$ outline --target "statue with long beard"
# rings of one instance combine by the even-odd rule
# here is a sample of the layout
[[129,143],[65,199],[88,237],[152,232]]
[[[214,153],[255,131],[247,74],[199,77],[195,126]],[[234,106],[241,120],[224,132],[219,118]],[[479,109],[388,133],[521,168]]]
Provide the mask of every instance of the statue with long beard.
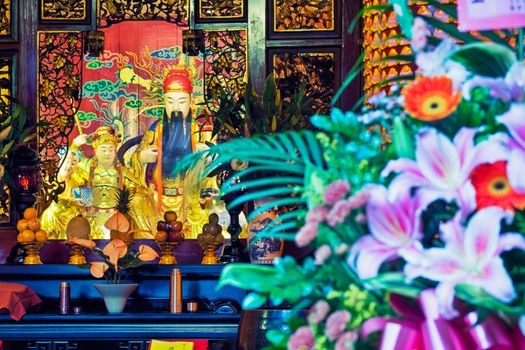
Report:
[[183,177],[173,175],[178,161],[189,153],[207,148],[206,143],[211,141],[211,128],[202,127],[192,117],[191,111],[193,86],[189,71],[183,68],[175,68],[168,73],[163,84],[165,112],[162,119],[155,122],[144,136],[131,158],[131,165],[145,184],[154,190],[157,204],[156,215],[159,219],[165,211],[175,211],[180,219],[184,224],[183,232],[187,238],[196,238],[202,226],[206,223],[212,204],[212,198],[203,196],[202,193],[214,193],[217,188],[215,178],[207,178],[202,181],[191,180],[187,178],[199,176],[197,168],[193,172]]

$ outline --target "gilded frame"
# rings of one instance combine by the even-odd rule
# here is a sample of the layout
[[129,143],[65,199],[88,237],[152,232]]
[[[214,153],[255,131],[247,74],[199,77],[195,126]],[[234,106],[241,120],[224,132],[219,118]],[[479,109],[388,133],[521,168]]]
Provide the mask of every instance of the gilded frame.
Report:
[[192,0],[194,5],[195,11],[195,21],[198,23],[216,23],[239,22],[247,22],[247,6],[248,0],[239,0],[242,2],[241,7],[241,12],[239,15],[227,16],[203,16],[203,10],[202,6],[203,0]]
[[[279,79],[281,78],[275,76],[274,60],[275,61],[274,55],[283,54],[302,54],[314,56],[327,54],[331,55],[334,63],[333,68],[333,75],[334,73],[332,91],[334,96],[341,84],[341,47],[329,47],[294,48],[267,48],[266,54],[267,60],[266,70],[267,68],[267,74],[273,74],[279,87]],[[328,107],[333,96],[327,96],[326,99],[322,104],[323,107]]]
[[[266,4],[268,12],[266,27],[267,29],[267,39],[299,39],[322,38],[341,38],[341,22],[342,14],[341,0],[332,0],[332,9],[330,13],[332,24],[331,28],[323,29],[310,28],[288,29],[277,29],[277,19],[276,0],[267,0]],[[283,0],[288,3],[293,2],[288,0]],[[314,2],[317,0],[310,0]]]
[[2,6],[9,2],[10,9],[9,10],[10,18],[6,18],[9,22],[8,26],[9,30],[9,33],[0,33],[0,42],[16,42],[18,39],[18,0],[5,0],[2,2]]
[[[82,0],[84,5],[82,10],[83,14],[82,16],[76,18],[68,17],[54,17],[46,16],[44,9],[45,3],[55,3],[51,0],[39,0],[38,9],[38,16],[40,24],[76,24],[87,25],[91,24],[91,18],[92,0]],[[70,0],[75,3],[81,2],[76,0]]]

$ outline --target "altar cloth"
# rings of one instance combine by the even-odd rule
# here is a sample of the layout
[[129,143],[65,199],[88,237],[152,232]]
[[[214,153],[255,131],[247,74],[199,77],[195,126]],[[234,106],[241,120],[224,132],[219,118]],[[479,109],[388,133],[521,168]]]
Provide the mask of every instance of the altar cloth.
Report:
[[38,304],[42,301],[31,288],[21,284],[0,282],[0,309],[7,309],[9,316],[18,322],[25,314],[30,307]]

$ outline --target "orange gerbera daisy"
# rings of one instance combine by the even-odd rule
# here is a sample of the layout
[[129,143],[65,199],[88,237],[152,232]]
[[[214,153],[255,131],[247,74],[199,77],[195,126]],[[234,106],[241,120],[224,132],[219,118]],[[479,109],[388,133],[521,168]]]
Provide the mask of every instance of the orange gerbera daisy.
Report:
[[491,206],[497,206],[510,211],[514,212],[514,208],[521,209],[525,209],[525,195],[517,192],[510,186],[507,174],[507,161],[499,161],[492,164],[481,164],[472,171],[471,176],[471,180],[476,192],[476,198],[477,208],[479,209]]
[[436,121],[447,117],[455,111],[461,100],[461,92],[454,93],[453,84],[452,80],[446,76],[434,77],[423,76],[418,78],[408,86],[403,89],[403,93],[405,101],[405,107],[409,115],[413,118],[425,121]]

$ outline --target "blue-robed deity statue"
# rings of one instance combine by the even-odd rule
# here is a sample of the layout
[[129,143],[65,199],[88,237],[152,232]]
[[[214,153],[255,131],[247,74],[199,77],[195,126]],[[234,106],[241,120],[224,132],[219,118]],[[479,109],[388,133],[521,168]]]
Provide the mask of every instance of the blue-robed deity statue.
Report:
[[174,175],[174,170],[181,159],[189,153],[207,148],[206,143],[211,141],[211,128],[202,127],[197,121],[193,119],[191,111],[193,86],[190,72],[184,68],[175,68],[166,75],[163,85],[164,95],[164,114],[161,120],[155,122],[144,136],[139,146],[132,156],[132,167],[139,173],[147,186],[155,190],[157,202],[156,214],[159,218],[163,212],[170,210],[176,212],[179,218],[184,224],[184,230],[187,238],[196,238],[208,218],[211,201],[201,195],[204,189],[217,189],[215,178],[208,178],[203,181],[195,181],[199,175],[199,166],[191,173],[182,177]]

